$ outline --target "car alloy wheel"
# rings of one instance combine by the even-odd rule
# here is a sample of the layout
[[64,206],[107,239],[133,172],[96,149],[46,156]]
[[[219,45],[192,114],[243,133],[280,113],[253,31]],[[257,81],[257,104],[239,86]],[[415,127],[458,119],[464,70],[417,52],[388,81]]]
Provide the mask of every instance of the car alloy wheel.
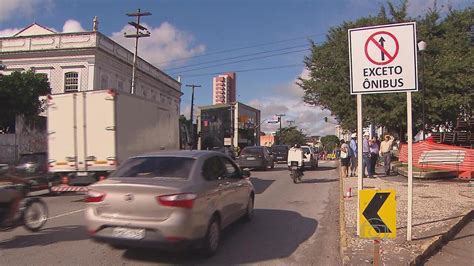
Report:
[[205,256],[209,257],[215,254],[219,246],[220,236],[220,226],[218,221],[219,220],[214,217],[211,221],[209,225],[208,230],[206,237]]
[[244,220],[247,221],[251,221],[254,215],[254,198],[251,196],[248,201],[246,215],[245,213]]

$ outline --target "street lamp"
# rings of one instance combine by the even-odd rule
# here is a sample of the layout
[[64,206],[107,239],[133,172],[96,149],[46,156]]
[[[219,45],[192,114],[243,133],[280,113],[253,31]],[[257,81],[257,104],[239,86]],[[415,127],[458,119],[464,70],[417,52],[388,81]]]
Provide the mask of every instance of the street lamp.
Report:
[[427,46],[427,43],[423,41],[419,41],[421,42],[418,42],[418,51],[419,49],[421,55],[420,60],[421,67],[420,72],[420,79],[419,84],[421,88],[422,92],[422,140],[425,140],[425,90],[423,82],[424,74],[424,52]]

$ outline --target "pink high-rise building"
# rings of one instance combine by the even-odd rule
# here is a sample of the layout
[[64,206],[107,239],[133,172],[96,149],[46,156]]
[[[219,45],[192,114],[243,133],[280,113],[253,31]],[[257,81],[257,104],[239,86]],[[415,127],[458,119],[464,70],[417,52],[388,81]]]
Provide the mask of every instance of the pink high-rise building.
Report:
[[225,73],[213,78],[213,104],[222,104],[236,102],[236,75],[233,71],[229,73]]

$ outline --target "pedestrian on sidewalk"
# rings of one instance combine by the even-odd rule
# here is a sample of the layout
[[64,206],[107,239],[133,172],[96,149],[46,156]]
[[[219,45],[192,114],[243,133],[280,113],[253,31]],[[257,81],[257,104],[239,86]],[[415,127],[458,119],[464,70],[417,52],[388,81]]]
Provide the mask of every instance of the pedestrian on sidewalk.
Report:
[[350,162],[350,158],[349,153],[350,148],[348,144],[342,139],[341,142],[340,152],[341,168],[341,176],[344,177],[348,177],[348,170]]
[[383,157],[384,165],[384,172],[386,176],[390,175],[391,154],[394,138],[392,135],[385,135],[384,139],[385,140],[381,142],[380,147],[379,156]]
[[[362,173],[364,178],[368,175],[370,175],[370,170],[371,172],[370,165],[370,154],[369,137],[369,133],[365,131],[362,145],[363,164],[362,166],[363,170]],[[366,173],[367,171],[367,175]]]
[[356,176],[357,170],[357,163],[358,165],[357,158],[357,140],[356,142],[357,135],[358,134],[354,133],[351,135],[351,139],[349,144],[350,150],[349,148],[350,164],[350,175],[351,177]]
[[373,137],[369,142],[370,156],[370,168],[371,172],[369,174],[368,172],[370,178],[371,176],[373,179],[376,173],[375,171],[378,158],[379,158],[379,145],[377,139],[377,137]]

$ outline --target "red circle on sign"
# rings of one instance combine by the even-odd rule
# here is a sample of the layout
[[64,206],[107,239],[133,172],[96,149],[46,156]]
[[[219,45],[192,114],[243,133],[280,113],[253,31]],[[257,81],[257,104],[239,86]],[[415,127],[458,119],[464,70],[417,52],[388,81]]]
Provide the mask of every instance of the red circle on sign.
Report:
[[[371,62],[377,65],[385,65],[391,62],[395,59],[398,54],[399,50],[399,44],[397,39],[394,35],[389,32],[384,31],[380,31],[370,35],[365,44],[365,48],[364,48],[367,59]],[[384,47],[375,40],[374,37],[375,35],[385,34],[392,38],[395,44],[395,51],[393,55],[392,55],[387,51],[386,51]],[[388,61],[377,61],[370,57],[370,56],[368,52],[368,46],[370,42],[371,42],[377,46],[380,50],[383,55],[388,57]]]

